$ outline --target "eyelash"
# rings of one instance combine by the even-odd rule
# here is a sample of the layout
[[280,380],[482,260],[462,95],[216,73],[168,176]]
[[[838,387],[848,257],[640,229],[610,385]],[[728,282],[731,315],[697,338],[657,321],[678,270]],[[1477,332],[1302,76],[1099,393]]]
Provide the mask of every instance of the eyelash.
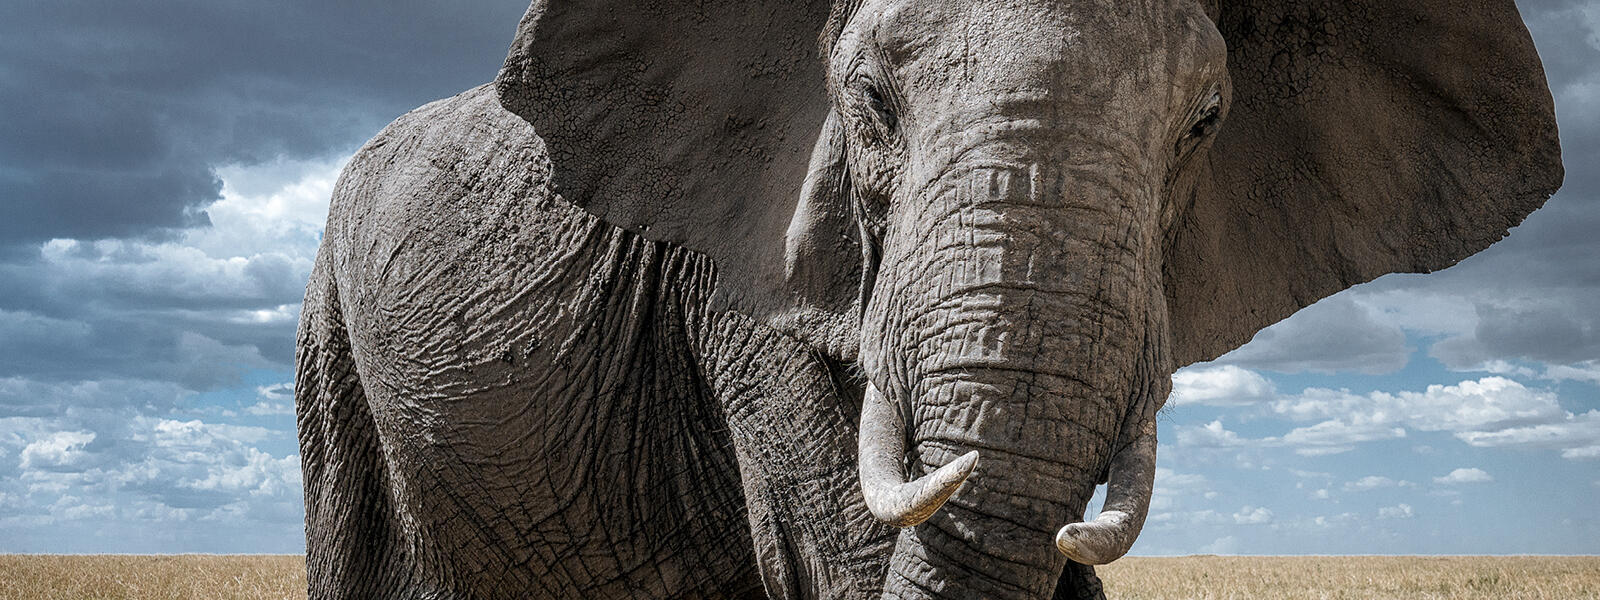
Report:
[[862,92],[866,104],[877,124],[881,125],[885,133],[892,134],[897,131],[898,121],[883,94],[877,86],[866,84]]
[[1196,147],[1205,138],[1214,134],[1221,114],[1221,101],[1219,93],[1213,92],[1206,105],[1197,118],[1178,141],[1175,148],[1175,152],[1180,158],[1184,157]]
[[1201,117],[1189,130],[1188,135],[1195,138],[1206,136],[1213,132],[1220,115],[1220,106],[1213,105],[1206,110]]

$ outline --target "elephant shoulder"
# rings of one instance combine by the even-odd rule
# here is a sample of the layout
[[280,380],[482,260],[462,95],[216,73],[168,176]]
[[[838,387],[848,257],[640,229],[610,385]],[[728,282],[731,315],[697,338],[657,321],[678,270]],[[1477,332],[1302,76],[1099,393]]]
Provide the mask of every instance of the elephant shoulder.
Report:
[[501,108],[492,87],[486,85],[424,105],[400,117],[364,145],[347,163],[335,188],[330,208],[329,235],[344,235],[363,224],[357,217],[393,204],[418,202],[453,203],[464,199],[514,201],[542,200],[548,187],[548,161],[543,144],[527,122]]
[[486,233],[485,228],[502,226],[510,219],[523,219],[531,213],[556,213],[545,217],[568,221],[582,213],[559,202],[549,187],[549,163],[544,144],[526,121],[502,108],[492,86],[486,85],[424,105],[398,118],[363,146],[346,164],[333,193],[324,241],[340,274],[369,262],[373,255],[429,238],[448,247]]

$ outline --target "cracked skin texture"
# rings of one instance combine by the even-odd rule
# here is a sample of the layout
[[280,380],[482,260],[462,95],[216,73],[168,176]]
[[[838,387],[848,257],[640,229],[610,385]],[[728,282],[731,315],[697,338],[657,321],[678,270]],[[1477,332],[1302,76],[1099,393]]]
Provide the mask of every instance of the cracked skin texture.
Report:
[[[876,597],[897,534],[865,513],[855,472],[860,282],[877,271],[863,264],[863,243],[842,186],[804,185],[807,174],[832,173],[814,157],[850,154],[821,135],[831,105],[815,43],[821,32],[824,52],[858,3],[627,2],[598,0],[530,9],[499,81],[408,113],[363,147],[341,176],[307,294],[298,341],[296,395],[307,504],[308,565],[312,598],[613,598]],[[1231,98],[1226,122],[1196,167],[1177,174],[1159,214],[1159,277],[1174,367],[1221,355],[1266,326],[1329,294],[1390,272],[1425,272],[1448,266],[1496,241],[1558,188],[1562,175],[1551,100],[1535,53],[1512,2],[1202,2],[1226,45]],[[1053,597],[1100,598],[1093,569],[1068,562]]]
[[862,513],[851,458],[839,452],[854,445],[854,424],[838,401],[833,373],[805,347],[735,314],[713,314],[704,309],[714,276],[705,258],[607,225],[548,193],[541,144],[524,121],[500,108],[492,90],[486,87],[423,107],[394,123],[359,152],[336,191],[325,245],[313,273],[300,333],[299,420],[305,474],[312,597],[546,597],[721,598],[767,597],[755,567],[757,557],[791,584],[848,596],[869,593],[888,530],[866,520],[835,528],[838,514]]
[[[839,373],[802,344],[736,314],[706,311],[713,273],[704,258],[607,225],[548,192],[541,141],[485,87],[420,108],[392,124],[358,152],[336,190],[327,237],[311,277],[299,337],[297,405],[306,490],[311,597],[455,598],[486,597],[730,598],[777,597],[861,597],[875,593],[891,531],[866,516],[855,479],[853,449],[857,398],[841,403]],[[1067,590],[1099,590],[1091,570],[1062,579]],[[449,295],[418,294],[420,281]]]
[[340,383],[301,394],[300,413],[309,520],[314,523],[309,554],[313,597],[746,597],[760,585],[751,572],[752,548],[722,407],[690,400],[707,384],[689,361],[695,341],[685,333],[681,311],[703,260],[614,229],[560,202],[546,190],[541,144],[525,123],[500,109],[491,90],[482,88],[420,108],[395,123],[360,150],[335,195],[327,236],[343,243],[325,245],[313,276],[302,332],[302,380]]

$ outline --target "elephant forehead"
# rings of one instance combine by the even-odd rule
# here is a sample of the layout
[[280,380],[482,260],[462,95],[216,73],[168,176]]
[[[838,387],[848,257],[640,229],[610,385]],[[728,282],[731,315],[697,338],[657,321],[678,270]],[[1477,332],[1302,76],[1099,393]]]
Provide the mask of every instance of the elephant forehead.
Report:
[[998,3],[972,2],[906,2],[884,9],[877,18],[864,20],[872,39],[896,71],[908,95],[940,99],[944,105],[993,104],[998,98],[1023,109],[1032,103],[1057,109],[1074,104],[1101,110],[1109,103],[1166,107],[1168,89],[1188,89],[1195,79],[1220,74],[1224,50],[1212,23],[1194,3],[1185,0],[1103,1],[1010,0]]

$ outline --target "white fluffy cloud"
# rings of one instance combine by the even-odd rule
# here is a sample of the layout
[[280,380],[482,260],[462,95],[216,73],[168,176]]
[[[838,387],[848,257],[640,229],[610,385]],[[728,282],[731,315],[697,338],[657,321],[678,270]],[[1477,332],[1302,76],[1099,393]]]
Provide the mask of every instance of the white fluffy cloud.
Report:
[[1415,512],[1411,505],[1405,503],[1401,503],[1395,506],[1385,507],[1380,508],[1377,516],[1381,519],[1409,519],[1415,516]]
[[138,424],[147,426],[149,435],[135,435],[136,440],[149,441],[156,447],[169,450],[200,450],[232,442],[254,443],[284,433],[262,427],[207,423],[197,420],[181,421],[166,419],[139,418]]
[[[160,552],[181,551],[297,551],[300,545],[301,493],[299,457],[294,453],[292,419],[279,415],[242,417],[275,427],[158,416],[183,414],[192,394],[169,384],[130,381],[51,384],[0,379],[0,410],[28,416],[0,416],[0,529],[6,530],[5,550]],[[70,401],[71,411],[38,410],[36,398]],[[88,539],[112,536],[94,545],[75,546],[61,539],[77,535]],[[114,531],[144,531],[136,535],[114,535]],[[242,538],[260,545],[240,546]]]
[[1345,483],[1343,489],[1347,491],[1365,491],[1383,488],[1406,487],[1414,486],[1411,482],[1403,480],[1397,480],[1382,476],[1368,476],[1357,480]]
[[1540,376],[1545,379],[1556,381],[1570,380],[1583,381],[1600,384],[1600,361],[1592,360],[1570,365],[1549,365]]
[[1155,474],[1155,482],[1151,502],[1151,511],[1169,512],[1184,505],[1185,501],[1190,501],[1215,494],[1210,490],[1208,481],[1205,476],[1193,473],[1180,473],[1165,467],[1157,467]]
[[1247,505],[1231,516],[1235,524],[1252,525],[1269,523],[1273,520],[1274,514],[1271,510],[1264,507],[1256,507]]
[[1304,456],[1320,456],[1348,452],[1354,449],[1357,443],[1405,437],[1405,428],[1368,424],[1353,425],[1338,421],[1326,421],[1311,426],[1295,428],[1284,435],[1262,438],[1246,438],[1233,431],[1227,429],[1220,419],[1203,425],[1178,427],[1176,434],[1176,444],[1181,447],[1215,449],[1247,447],[1291,447],[1296,454]]
[[1456,385],[1429,385],[1424,392],[1413,392],[1354,394],[1347,391],[1311,388],[1296,396],[1274,401],[1271,408],[1277,413],[1294,420],[1338,419],[1348,423],[1374,423],[1403,425],[1426,431],[1472,431],[1501,428],[1519,424],[1548,422],[1566,416],[1553,393],[1530,389],[1505,377],[1487,377],[1476,381],[1463,381]]
[[295,414],[293,395],[293,382],[286,382],[257,388],[257,403],[245,408],[246,413],[258,416],[287,416]]
[[1247,445],[1251,441],[1241,437],[1236,433],[1226,429],[1220,420],[1214,420],[1208,424],[1196,426],[1179,427],[1177,431],[1177,445],[1187,447],[1210,448],[1227,448]]
[[1454,484],[1481,483],[1493,481],[1493,477],[1483,470],[1476,468],[1456,468],[1445,476],[1435,477],[1433,481],[1439,484]]
[[1565,459],[1600,459],[1600,411],[1592,410],[1580,415],[1565,414],[1563,418],[1554,422],[1515,427],[1494,431],[1472,431],[1458,432],[1455,436],[1471,445],[1479,447],[1500,447],[1558,449]]
[[1295,421],[1321,420],[1314,425],[1298,428],[1281,437],[1281,442],[1297,447],[1302,454],[1323,454],[1347,451],[1356,443],[1405,437],[1407,429],[1448,432],[1471,445],[1483,447],[1519,447],[1559,449],[1564,457],[1576,459],[1600,456],[1600,411],[1574,415],[1562,409],[1553,391],[1532,389],[1505,377],[1494,376],[1447,385],[1430,385],[1423,391],[1357,393],[1311,387],[1298,395],[1271,401],[1272,412]]
[[284,161],[248,167],[226,166],[216,170],[223,181],[222,199],[206,208],[214,227],[189,231],[186,242],[212,256],[244,256],[283,252],[296,259],[312,259],[320,239],[333,188],[346,160],[341,160]]
[[1278,438],[1267,438],[1263,441],[1270,444],[1280,444],[1292,447],[1296,453],[1305,456],[1320,456],[1347,452],[1354,449],[1356,443],[1401,438],[1405,437],[1406,432],[1404,428],[1369,422],[1351,423],[1338,420],[1329,420],[1305,427],[1296,428]]
[[[1203,425],[1177,427],[1177,446],[1215,449],[1245,447],[1287,446],[1301,456],[1323,456],[1348,452],[1361,443],[1406,438],[1409,430],[1449,433],[1472,446],[1559,450],[1564,459],[1600,459],[1600,410],[1575,415],[1563,409],[1552,391],[1529,388],[1507,377],[1492,376],[1451,385],[1431,385],[1422,391],[1354,393],[1347,390],[1309,388],[1297,395],[1280,397],[1260,404],[1271,414],[1293,421],[1316,421],[1309,425],[1296,427],[1280,436],[1249,439],[1227,429],[1219,418]],[[1221,367],[1196,371],[1182,383],[1198,400],[1191,404],[1209,404],[1209,398],[1233,398],[1230,389],[1262,390],[1243,369]]]
[[51,470],[68,469],[76,467],[86,456],[85,447],[96,439],[96,434],[88,431],[63,431],[53,433],[35,440],[24,447],[20,454],[20,466],[24,469]]
[[1274,395],[1274,388],[1270,382],[1255,372],[1232,365],[1217,365],[1182,369],[1173,375],[1173,389],[1168,402],[1174,406],[1193,405],[1226,406],[1241,406],[1271,399]]
[[[298,550],[301,534],[299,459],[294,452],[292,382],[262,385],[241,379],[289,371],[300,296],[318,245],[332,187],[344,160],[286,160],[217,170],[223,181],[221,199],[206,207],[210,226],[176,230],[159,237],[91,240],[55,239],[39,245],[37,259],[25,264],[0,262],[0,278],[9,282],[0,298],[0,468],[6,550],[70,550],[57,540],[69,522],[96,532],[160,522],[158,531],[90,549],[125,551]],[[265,545],[253,548],[240,545],[239,536],[259,538]],[[203,522],[231,524],[196,529]]]
[[1233,536],[1222,536],[1203,546],[1199,549],[1201,553],[1208,554],[1228,555],[1238,553],[1241,547],[1241,543],[1237,537]]
[[[22,481],[33,483],[28,494],[34,496],[54,494],[102,504],[124,504],[116,500],[145,500],[176,509],[199,509],[203,518],[207,511],[221,510],[249,495],[273,501],[294,503],[300,493],[298,455],[275,457],[252,445],[284,434],[259,427],[135,417],[121,439],[112,442],[121,450],[100,452],[91,457],[84,447],[96,438],[96,434],[69,432],[55,434],[24,449]],[[40,464],[40,457],[47,457],[52,462]]]

